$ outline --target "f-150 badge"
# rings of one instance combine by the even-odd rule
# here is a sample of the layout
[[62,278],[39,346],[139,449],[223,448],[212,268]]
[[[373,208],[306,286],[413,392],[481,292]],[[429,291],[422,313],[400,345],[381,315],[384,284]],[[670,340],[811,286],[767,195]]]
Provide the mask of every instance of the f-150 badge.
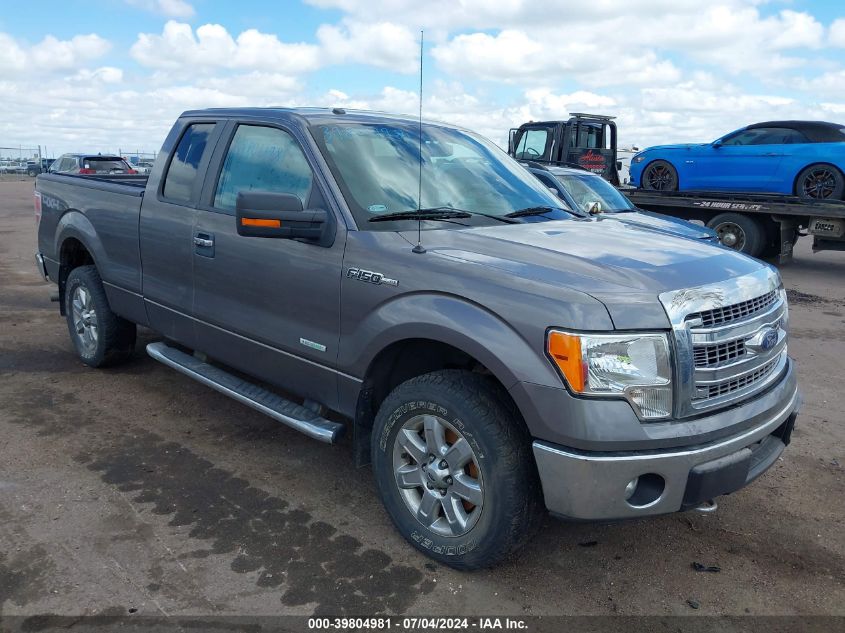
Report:
[[397,280],[385,277],[382,273],[351,267],[347,270],[346,277],[377,285],[383,285],[398,286],[399,284]]

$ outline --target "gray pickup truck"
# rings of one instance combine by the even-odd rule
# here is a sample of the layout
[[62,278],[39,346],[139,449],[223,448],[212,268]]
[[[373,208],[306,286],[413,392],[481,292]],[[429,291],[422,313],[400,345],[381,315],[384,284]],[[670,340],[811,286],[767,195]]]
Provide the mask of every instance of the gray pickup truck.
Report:
[[524,543],[545,509],[560,517],[581,520],[626,519],[693,509],[745,486],[771,466],[788,444],[800,403],[793,364],[788,355],[786,294],[775,268],[715,245],[570,213],[534,176],[490,142],[453,126],[382,114],[320,109],[219,109],[185,112],[171,130],[149,176],[39,175],[37,180],[38,266],[45,277],[58,284],[61,310],[81,361],[95,368],[124,360],[134,352],[137,324],[162,335],[146,349],[153,358],[318,440],[335,443],[347,429],[358,465],[372,464],[382,502],[399,531],[412,545],[436,560],[463,570],[492,565]]

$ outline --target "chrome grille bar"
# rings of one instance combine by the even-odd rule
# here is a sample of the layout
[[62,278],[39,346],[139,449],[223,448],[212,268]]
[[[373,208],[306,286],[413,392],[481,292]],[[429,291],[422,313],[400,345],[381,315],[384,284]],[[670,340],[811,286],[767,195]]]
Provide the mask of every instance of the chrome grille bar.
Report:
[[710,327],[720,325],[749,317],[771,305],[777,301],[778,297],[777,291],[773,290],[761,296],[727,306],[719,307],[689,315],[687,319],[691,321],[700,319],[703,327]]
[[787,362],[787,303],[777,272],[766,267],[754,273],[720,283],[661,294],[660,299],[672,323],[675,345],[677,383],[676,416],[682,417],[736,402],[763,389],[777,379]]

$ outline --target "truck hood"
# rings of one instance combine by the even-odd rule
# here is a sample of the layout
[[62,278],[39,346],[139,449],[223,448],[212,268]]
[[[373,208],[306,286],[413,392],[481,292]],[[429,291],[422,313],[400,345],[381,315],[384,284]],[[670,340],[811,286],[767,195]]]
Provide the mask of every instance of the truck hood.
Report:
[[639,210],[641,211],[607,213],[598,217],[599,219],[615,221],[667,234],[691,239],[710,240],[717,240],[717,233],[709,228],[661,214]]
[[[489,267],[505,275],[532,279],[548,285],[550,297],[556,288],[566,287],[594,297],[606,306],[617,329],[666,328],[669,321],[657,297],[662,292],[713,283],[757,271],[766,264],[731,250],[702,241],[677,237],[627,223],[613,221],[561,220],[555,221],[495,226],[458,230],[434,230],[423,232],[423,245],[431,255]],[[404,237],[411,243],[416,243],[416,232],[405,232]]]
[[667,150],[687,150],[698,147],[709,145],[709,143],[682,143],[680,144],[671,144],[652,146],[647,148],[642,152],[648,152],[656,150],[658,151]]

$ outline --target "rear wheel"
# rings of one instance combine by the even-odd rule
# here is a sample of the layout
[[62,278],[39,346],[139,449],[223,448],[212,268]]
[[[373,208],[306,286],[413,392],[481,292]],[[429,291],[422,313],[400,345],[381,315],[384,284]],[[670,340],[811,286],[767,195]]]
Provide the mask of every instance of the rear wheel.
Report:
[[136,325],[116,315],[111,310],[96,266],[88,265],[74,268],[68,276],[65,287],[65,306],[67,323],[71,339],[82,362],[94,368],[118,363],[128,358],[133,353],[136,339]]
[[758,258],[761,254],[766,242],[763,228],[757,220],[748,216],[736,213],[726,213],[715,216],[706,225],[715,230],[721,243],[725,246]]
[[373,467],[381,499],[398,530],[411,544],[431,558],[458,569],[477,569],[495,564],[522,545],[542,517],[541,493],[527,430],[491,379],[481,375],[459,370],[442,370],[414,378],[397,387],[382,404],[375,421],[372,438]]
[[795,195],[806,198],[817,199],[842,199],[845,192],[845,178],[840,171],[831,165],[821,164],[811,165],[800,172],[796,180]]
[[645,167],[641,179],[641,187],[648,190],[669,191],[678,191],[678,175],[676,170],[669,162],[662,160],[656,160]]

